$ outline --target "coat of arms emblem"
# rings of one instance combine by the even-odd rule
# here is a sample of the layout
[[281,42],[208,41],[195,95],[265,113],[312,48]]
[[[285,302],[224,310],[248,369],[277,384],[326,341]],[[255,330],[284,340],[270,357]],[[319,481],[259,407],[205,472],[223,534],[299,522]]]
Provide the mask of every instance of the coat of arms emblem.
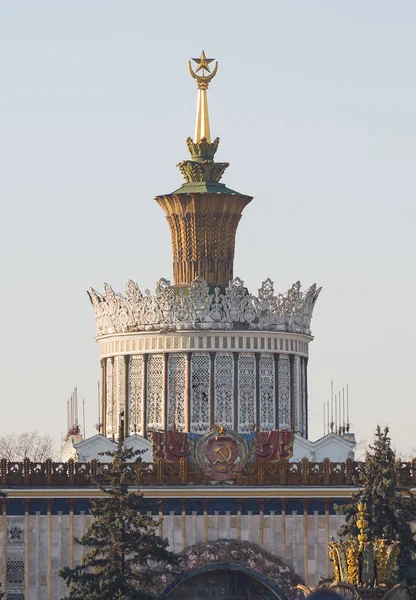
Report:
[[227,430],[223,426],[213,430],[202,436],[196,445],[195,452],[195,458],[198,465],[202,470],[210,475],[211,479],[219,481],[224,481],[233,480],[246,464],[248,456],[248,447],[246,441],[237,433],[231,430]]

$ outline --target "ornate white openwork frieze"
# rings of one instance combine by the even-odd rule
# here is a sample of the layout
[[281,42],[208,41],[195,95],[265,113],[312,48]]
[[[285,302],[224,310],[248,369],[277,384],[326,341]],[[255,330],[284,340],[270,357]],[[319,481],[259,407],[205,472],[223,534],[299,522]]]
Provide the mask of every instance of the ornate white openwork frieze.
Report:
[[218,353],[215,357],[215,422],[233,430],[234,426],[234,359],[232,353]]
[[129,400],[129,416],[128,418],[130,434],[141,433],[142,428],[143,394],[144,359],[143,355],[134,355],[129,358],[129,373],[128,378]]
[[168,428],[183,431],[185,430],[185,411],[186,371],[186,358],[185,354],[170,354],[168,362]]
[[254,354],[244,354],[239,354],[238,361],[238,396],[239,400],[238,405],[238,431],[242,433],[246,433],[252,430],[255,425],[256,421],[256,359]]
[[210,382],[211,378],[211,361],[208,353],[192,353],[191,358],[191,384],[190,389],[191,419],[190,430],[194,433],[205,433],[209,428],[211,423],[210,406],[211,386]]
[[116,409],[113,415],[113,426],[116,431],[120,423],[121,415],[125,415],[126,403],[126,381],[125,356],[116,356],[114,360],[115,372],[115,387]]
[[276,412],[275,407],[276,403],[275,388],[275,363],[274,356],[270,354],[261,354],[259,360],[259,397],[260,429],[263,431],[273,430],[276,426]]
[[313,309],[321,289],[314,284],[302,293],[300,282],[295,283],[285,294],[274,295],[273,282],[269,279],[263,282],[257,296],[250,294],[241,279],[237,278],[231,281],[225,289],[218,287],[212,289],[204,279],[196,278],[186,290],[175,288],[165,278],[158,281],[154,296],[147,289],[144,294],[139,289],[137,284],[130,280],[126,288],[126,295],[115,293],[109,285],[105,284],[103,294],[92,289],[88,294],[94,309],[98,336],[131,331],[148,331],[155,330],[172,331],[192,329],[210,330],[231,329],[235,330],[248,328],[254,330],[295,332],[310,335],[310,325]]
[[113,403],[113,358],[107,358],[106,363],[106,408],[107,406],[106,415],[106,421],[107,425],[106,432],[107,435],[111,436],[113,432],[113,412],[114,408]]
[[290,366],[290,359],[288,355],[283,354],[278,356],[278,394],[279,428],[284,429],[291,429],[291,389]]
[[258,427],[263,431],[270,431],[276,428],[293,429],[305,438],[307,431],[307,359],[299,355],[291,356],[285,353],[264,352],[259,354],[252,352],[233,353],[220,351],[206,352],[191,352],[120,356],[105,359],[106,400],[107,404],[105,430],[107,437],[116,436],[121,421],[120,412],[124,406],[127,431],[144,435],[150,429],[167,429],[197,433],[206,433],[214,423],[234,429],[240,433],[247,433]]
[[164,392],[164,360],[162,355],[151,355],[148,360],[147,379],[147,427],[150,428],[160,429],[164,427],[163,418]]

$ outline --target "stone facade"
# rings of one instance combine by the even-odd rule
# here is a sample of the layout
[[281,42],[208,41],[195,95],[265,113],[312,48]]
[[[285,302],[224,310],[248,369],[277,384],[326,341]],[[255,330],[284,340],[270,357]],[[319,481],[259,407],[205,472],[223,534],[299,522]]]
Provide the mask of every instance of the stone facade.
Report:
[[[260,547],[293,569],[309,586],[332,573],[327,551],[327,544],[331,537],[336,535],[343,517],[333,510],[333,502],[309,499],[291,499],[245,500],[221,498],[209,500],[190,498],[186,500],[165,499],[163,503],[163,520],[159,530],[161,535],[169,539],[171,551],[178,553],[197,544],[222,540],[239,540]],[[73,542],[73,536],[82,536],[91,520],[87,499],[68,500],[58,497],[51,501],[33,499],[25,504],[20,500],[10,500],[1,522],[1,556],[3,589],[7,592],[7,600],[53,600],[64,596],[65,586],[57,573],[62,566],[79,564],[83,549]],[[160,505],[155,504],[151,510],[156,520],[162,515]]]

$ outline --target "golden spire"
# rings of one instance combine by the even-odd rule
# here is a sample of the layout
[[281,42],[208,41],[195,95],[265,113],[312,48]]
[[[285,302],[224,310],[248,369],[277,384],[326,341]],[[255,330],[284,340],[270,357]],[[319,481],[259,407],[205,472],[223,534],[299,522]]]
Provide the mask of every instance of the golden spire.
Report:
[[[200,57],[201,58],[191,58],[197,65],[196,72],[193,71],[190,60],[188,64],[191,76],[197,81],[198,89],[198,94],[197,115],[195,135],[195,143],[200,143],[202,139],[206,139],[207,143],[211,143],[207,96],[207,91],[209,84],[216,74],[218,69],[218,64],[217,60],[212,74],[210,69],[209,64],[216,59],[207,58],[203,50]],[[201,69],[202,71],[202,75],[196,75]],[[206,70],[209,75],[204,75]]]

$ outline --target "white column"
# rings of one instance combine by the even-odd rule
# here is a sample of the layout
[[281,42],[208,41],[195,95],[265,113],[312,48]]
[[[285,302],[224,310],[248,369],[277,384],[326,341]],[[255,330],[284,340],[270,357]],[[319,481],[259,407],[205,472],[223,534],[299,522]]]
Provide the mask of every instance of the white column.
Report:
[[270,524],[271,544],[270,550],[273,555],[274,555],[275,551],[275,511],[270,511],[270,518],[269,516]]
[[231,511],[226,511],[226,539],[230,539],[231,535]]
[[192,511],[192,543],[193,545],[196,544],[196,523],[197,511]]
[[[318,542],[319,528],[319,511],[315,510],[314,513],[314,548],[315,570],[315,580],[316,582],[320,573],[319,562],[319,550],[318,546],[319,546]],[[326,550],[327,554],[329,552]],[[327,549],[327,546],[324,548]]]
[[[325,548],[329,548],[328,547],[330,536],[330,529],[329,512],[330,504],[328,500],[326,500],[325,503]],[[330,552],[326,551],[325,572],[325,577],[329,579],[330,566],[329,553]]]
[[25,532],[24,536],[25,544],[25,552],[24,550],[25,558],[24,570],[25,586],[25,600],[29,600],[29,575],[30,571],[29,566],[29,560],[30,556],[29,551],[29,546],[30,542],[29,537],[29,507],[30,503],[29,499],[24,501],[25,515]]
[[52,508],[52,500],[47,500],[47,594],[48,600],[52,600],[52,516],[51,512]]
[[37,562],[36,575],[36,587],[37,593],[36,595],[39,599],[40,577],[40,533],[41,515],[40,511],[36,511],[36,558]]
[[174,545],[175,547],[174,538],[174,534],[175,528],[174,530],[175,520],[175,511],[170,511],[170,550],[173,551],[175,550]]
[[[60,570],[64,566],[62,563],[62,518],[63,512],[58,510],[58,566]],[[62,596],[62,583],[63,581],[61,577],[58,577],[58,594],[60,599]]]
[[297,551],[296,553],[297,547],[297,539],[296,541],[297,535],[297,511],[292,511],[292,554],[293,558],[292,560],[293,562],[292,567],[297,573]]
[[306,404],[307,394],[307,390],[306,367],[306,359],[302,357],[301,362],[301,418],[303,435],[306,437],[307,433],[307,408]]
[[252,542],[252,511],[247,511],[248,529],[248,541],[251,542]]
[[284,500],[281,500],[281,557],[284,562],[286,561],[286,500],[282,499]]
[[300,433],[303,437],[304,433],[302,423],[302,397],[301,374],[301,363],[299,355],[295,355],[293,365],[293,390],[294,396],[293,400],[294,412],[294,417],[295,431]]
[[215,519],[215,539],[218,540],[219,538],[219,511],[214,511]]

